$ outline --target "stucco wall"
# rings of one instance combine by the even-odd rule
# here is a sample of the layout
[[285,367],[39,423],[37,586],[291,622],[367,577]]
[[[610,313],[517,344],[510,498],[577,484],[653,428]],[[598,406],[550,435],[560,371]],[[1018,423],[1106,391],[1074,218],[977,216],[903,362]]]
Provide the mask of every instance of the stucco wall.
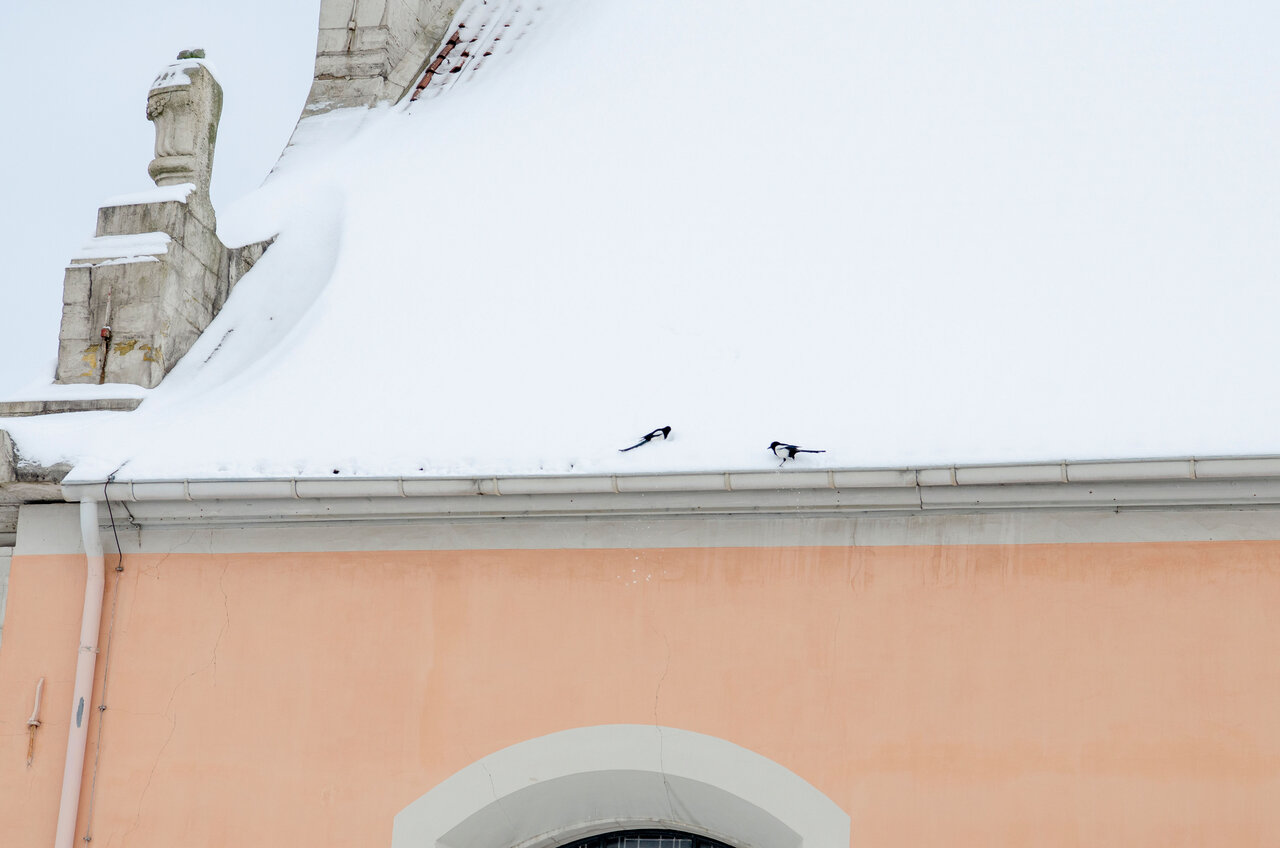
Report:
[[[94,843],[139,848],[179,845],[389,845],[394,814],[451,774],[496,749],[566,728],[617,723],[662,724],[724,739],[774,760],[809,781],[851,815],[851,845],[1273,845],[1280,841],[1280,618],[1280,542],[1187,542],[1000,546],[845,547],[129,555],[119,589],[93,827]],[[82,556],[14,556],[0,670],[0,830],[12,846],[52,842],[83,578]],[[47,676],[46,715],[30,769],[25,764],[30,697],[39,676]],[[80,828],[83,834],[97,728],[92,724]],[[109,570],[105,646],[115,574]]]
[[3,629],[7,599],[10,564],[12,553],[12,546],[0,546],[0,646],[3,642]]

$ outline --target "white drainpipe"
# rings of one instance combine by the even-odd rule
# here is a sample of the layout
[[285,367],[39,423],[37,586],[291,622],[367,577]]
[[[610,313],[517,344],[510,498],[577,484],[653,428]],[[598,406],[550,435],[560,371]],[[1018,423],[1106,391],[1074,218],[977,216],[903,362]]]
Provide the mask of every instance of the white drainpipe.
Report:
[[85,757],[104,591],[104,553],[98,525],[98,504],[96,500],[86,498],[80,502],[81,529],[87,564],[87,573],[67,749],[54,848],[73,848],[74,838]]

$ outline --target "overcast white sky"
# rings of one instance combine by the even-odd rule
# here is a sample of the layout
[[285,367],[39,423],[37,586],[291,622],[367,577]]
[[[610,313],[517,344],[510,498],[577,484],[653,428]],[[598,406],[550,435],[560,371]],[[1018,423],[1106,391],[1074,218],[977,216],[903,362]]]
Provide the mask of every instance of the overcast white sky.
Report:
[[0,52],[0,79],[5,80],[6,102],[0,113],[0,336],[0,397],[35,380],[51,379],[60,317],[63,267],[76,249],[93,234],[97,208],[106,198],[151,187],[146,168],[153,154],[153,130],[145,115],[146,93],[155,74],[184,48],[204,47],[225,91],[211,195],[219,209],[259,185],[276,160],[296,122],[309,87],[313,64],[319,0],[217,0],[116,0],[5,4],[0,30],[6,44]]

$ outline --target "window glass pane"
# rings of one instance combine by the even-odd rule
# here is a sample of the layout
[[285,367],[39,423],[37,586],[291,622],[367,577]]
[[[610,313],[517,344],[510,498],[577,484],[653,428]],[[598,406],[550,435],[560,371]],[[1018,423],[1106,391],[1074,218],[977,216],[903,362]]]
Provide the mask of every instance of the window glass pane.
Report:
[[707,838],[674,831],[644,830],[642,831],[624,831],[594,836],[563,846],[563,848],[731,848],[722,843]]

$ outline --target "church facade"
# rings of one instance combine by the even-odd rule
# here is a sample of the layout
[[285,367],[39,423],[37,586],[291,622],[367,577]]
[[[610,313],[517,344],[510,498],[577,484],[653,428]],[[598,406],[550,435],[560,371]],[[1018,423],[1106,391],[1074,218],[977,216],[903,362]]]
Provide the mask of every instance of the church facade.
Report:
[[[737,845],[1174,843],[1187,840],[1262,846],[1275,831],[1276,675],[1280,557],[1274,508],[1185,502],[1210,483],[1059,484],[1057,506],[893,508],[884,499],[932,497],[926,486],[655,493],[619,477],[617,493],[514,492],[531,481],[480,481],[508,494],[415,494],[410,480],[342,484],[262,483],[257,493],[188,489],[191,501],[139,483],[108,492],[112,515],[88,488],[68,492],[76,504],[22,507],[2,653],[4,829],[20,845],[52,840],[69,725],[85,720],[88,742],[77,811],[77,834],[132,845],[310,842],[322,844],[553,846],[616,830],[674,830]],[[93,697],[78,717],[67,710],[87,568],[81,513],[106,570]],[[1125,487],[1146,506],[1062,508],[1087,488],[1114,496]],[[35,727],[25,726],[40,677],[46,681]],[[956,485],[942,494],[976,498],[992,488]]]
[[[135,479],[66,477],[68,468],[22,466],[6,440],[0,479],[13,531],[0,533],[0,563],[8,572],[0,646],[0,833],[10,846],[383,846],[391,848],[853,848],[865,846],[1272,846],[1280,835],[1280,617],[1280,458],[1264,456],[879,468],[795,467],[702,472]],[[121,254],[85,256],[69,268],[59,375],[66,382],[159,384],[271,243],[230,249],[216,239],[206,198],[211,154],[181,141],[211,137],[221,90],[191,55],[150,92],[162,194],[100,216],[98,241]],[[439,2],[324,0],[309,116],[425,95],[466,58],[452,9]],[[134,409],[137,395],[11,404],[9,415]],[[136,325],[103,319],[129,297]]]

